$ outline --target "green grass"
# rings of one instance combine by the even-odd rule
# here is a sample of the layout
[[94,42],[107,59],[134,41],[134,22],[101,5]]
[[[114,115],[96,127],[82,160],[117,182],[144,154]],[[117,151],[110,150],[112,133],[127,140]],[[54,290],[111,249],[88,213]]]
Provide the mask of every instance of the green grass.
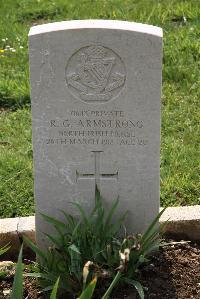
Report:
[[34,210],[33,197],[33,188],[32,165],[31,131],[30,113],[29,109],[19,109],[14,112],[5,112],[1,113],[0,124],[1,129],[0,134],[0,175],[1,179],[0,190],[0,209],[2,217],[13,217],[17,215],[28,215],[33,214]]
[[[198,164],[199,159],[198,152],[198,139],[199,133],[198,119],[200,88],[200,1],[194,0],[98,0],[10,0],[0,0],[0,105],[3,109],[0,118],[1,123],[0,160],[0,216],[26,215],[33,213],[32,169],[30,107],[27,36],[29,29],[33,24],[37,24],[63,20],[96,18],[101,19],[116,19],[133,21],[156,25],[162,27],[164,32],[163,86],[162,109],[161,177],[161,205],[175,205],[200,204],[200,197],[198,193]],[[5,50],[6,46],[9,46],[15,50]]]

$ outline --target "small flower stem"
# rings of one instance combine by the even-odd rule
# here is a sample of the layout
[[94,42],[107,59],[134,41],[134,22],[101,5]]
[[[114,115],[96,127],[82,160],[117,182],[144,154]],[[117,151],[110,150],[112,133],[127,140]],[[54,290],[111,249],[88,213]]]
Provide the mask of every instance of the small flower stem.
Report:
[[109,287],[106,292],[101,299],[108,299],[113,289],[116,285],[120,279],[122,275],[123,274],[119,271],[118,271]]

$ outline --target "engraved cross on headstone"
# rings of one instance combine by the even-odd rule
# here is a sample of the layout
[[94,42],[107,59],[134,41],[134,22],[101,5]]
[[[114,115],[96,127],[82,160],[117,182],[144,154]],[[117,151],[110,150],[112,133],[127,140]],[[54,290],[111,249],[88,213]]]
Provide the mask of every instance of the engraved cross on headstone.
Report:
[[113,179],[118,180],[118,171],[114,173],[102,173],[100,170],[100,154],[104,151],[92,151],[94,154],[94,164],[95,162],[94,169],[94,173],[79,173],[76,169],[76,180],[81,179],[94,179],[95,185],[99,187],[100,180],[103,179],[108,179],[106,180]]

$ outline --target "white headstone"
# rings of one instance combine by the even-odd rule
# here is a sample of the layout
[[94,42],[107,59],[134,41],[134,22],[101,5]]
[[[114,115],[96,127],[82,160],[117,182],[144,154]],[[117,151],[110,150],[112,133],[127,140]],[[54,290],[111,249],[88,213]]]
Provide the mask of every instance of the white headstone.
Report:
[[33,137],[37,241],[42,245],[44,237],[41,232],[49,231],[48,225],[41,220],[40,212],[59,218],[63,218],[60,209],[73,214],[77,213],[71,203],[77,201],[89,210],[94,206],[95,184],[97,184],[107,207],[119,196],[119,214],[128,211],[127,224],[128,229],[133,232],[142,232],[159,210],[160,122],[161,71],[162,67],[162,30],[157,27],[129,22],[96,20],[85,21],[71,21],[47,24],[32,27],[29,34],[30,46],[30,61]]

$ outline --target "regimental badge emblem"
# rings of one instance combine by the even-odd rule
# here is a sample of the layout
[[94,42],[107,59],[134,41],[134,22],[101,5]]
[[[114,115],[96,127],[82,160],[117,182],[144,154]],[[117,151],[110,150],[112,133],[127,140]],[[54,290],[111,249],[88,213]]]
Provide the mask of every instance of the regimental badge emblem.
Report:
[[85,102],[103,103],[108,101],[115,97],[119,94],[125,83],[126,77],[125,67],[123,62],[121,58],[112,50],[106,47],[98,45],[92,45],[80,49],[72,55],[67,64],[66,69],[66,79],[67,85],[69,89],[73,96],[80,99]]

